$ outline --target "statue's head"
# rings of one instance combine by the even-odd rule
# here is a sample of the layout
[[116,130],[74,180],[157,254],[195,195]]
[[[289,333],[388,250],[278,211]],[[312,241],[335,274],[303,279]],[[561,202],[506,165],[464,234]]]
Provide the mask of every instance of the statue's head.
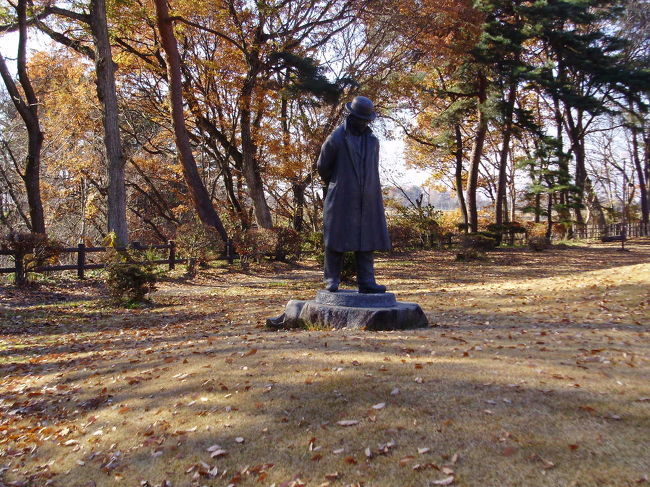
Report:
[[365,121],[370,122],[376,119],[377,115],[375,111],[374,105],[372,101],[368,98],[361,96],[356,96],[351,103],[347,103],[345,107],[349,114],[357,118]]

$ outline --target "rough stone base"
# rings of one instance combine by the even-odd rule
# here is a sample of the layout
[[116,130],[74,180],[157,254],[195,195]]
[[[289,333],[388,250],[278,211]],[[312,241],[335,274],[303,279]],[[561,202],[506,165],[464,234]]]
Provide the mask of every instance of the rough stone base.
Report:
[[423,328],[428,326],[428,321],[419,305],[415,303],[397,302],[393,293],[377,294],[361,294],[350,291],[340,291],[333,293],[326,291],[319,291],[315,300],[304,301],[292,300],[287,303],[284,314],[276,318],[267,319],[267,326],[274,328],[309,328],[332,329],[350,328],[370,330],[393,330]]

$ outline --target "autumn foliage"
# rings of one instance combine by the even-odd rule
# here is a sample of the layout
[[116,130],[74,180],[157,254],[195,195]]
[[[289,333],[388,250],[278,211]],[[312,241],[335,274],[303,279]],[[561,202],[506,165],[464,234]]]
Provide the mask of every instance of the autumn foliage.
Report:
[[[17,37],[16,51],[3,47],[3,78],[7,93],[0,98],[2,137],[0,145],[0,225],[3,232],[20,229],[50,235],[64,242],[98,242],[108,233],[121,228],[119,239],[155,243],[173,239],[185,222],[197,218],[217,232],[222,243],[275,228],[293,229],[302,239],[321,230],[322,189],[314,165],[325,137],[344,119],[344,104],[358,93],[373,98],[381,116],[374,128],[377,135],[402,137],[406,147],[400,162],[425,170],[430,178],[421,190],[454,195],[454,214],[432,213],[426,223],[415,197],[393,204],[388,214],[400,247],[412,245],[400,227],[415,227],[424,246],[432,246],[459,224],[475,233],[493,225],[506,243],[515,242],[511,221],[545,223],[546,239],[552,238],[554,225],[580,225],[622,220],[648,222],[647,37],[644,21],[647,7],[592,0],[579,3],[482,0],[407,1],[335,0],[249,3],[236,0],[185,2],[92,2],[72,5],[21,0],[0,11],[0,34]],[[408,179],[389,182],[394,187],[410,185]],[[122,195],[126,194],[126,209],[120,208]]]

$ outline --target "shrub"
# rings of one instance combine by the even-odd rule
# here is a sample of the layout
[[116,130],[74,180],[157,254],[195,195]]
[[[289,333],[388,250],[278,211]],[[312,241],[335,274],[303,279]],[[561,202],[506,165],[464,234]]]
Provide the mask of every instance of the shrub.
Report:
[[176,240],[178,249],[181,254],[188,259],[188,263],[187,272],[189,276],[194,276],[196,272],[196,266],[206,265],[208,261],[215,258],[223,252],[224,248],[224,244],[219,234],[214,227],[208,226],[195,219],[190,222],[180,225],[177,230],[176,235]]
[[302,250],[306,252],[313,252],[315,253],[322,252],[324,248],[323,237],[322,232],[309,232],[302,238]]
[[528,245],[531,250],[540,252],[548,248],[549,244],[545,236],[533,236],[528,239]]
[[422,192],[410,205],[405,205],[398,201],[393,200],[391,206],[397,212],[390,217],[389,233],[392,226],[395,239],[394,237],[393,242],[393,248],[406,248],[416,246],[432,247],[438,243],[441,232],[437,219],[441,217],[442,213],[429,203],[422,202],[426,193]]
[[547,223],[543,222],[526,222],[525,225],[526,232],[529,238],[533,236],[545,236],[547,228]]
[[275,234],[276,238],[274,254],[275,254],[275,259],[281,261],[286,261],[288,258],[299,259],[300,257],[302,246],[302,240],[300,234],[291,228],[285,227],[275,227],[272,229]]
[[156,279],[156,275],[150,265],[133,262],[121,262],[117,261],[110,264],[106,267],[106,276],[105,281],[112,301],[117,304],[131,305],[144,302],[146,295],[155,289]]
[[287,227],[275,227],[271,229],[257,228],[249,229],[243,232],[236,233],[233,237],[233,242],[236,252],[240,255],[241,263],[245,266],[252,260],[259,262],[266,256],[271,256],[276,259],[281,261],[285,261],[289,258],[299,258],[302,250],[302,239],[299,233],[292,229]]
[[461,247],[465,250],[472,249],[481,252],[492,251],[497,245],[497,240],[498,236],[489,232],[478,232],[464,235],[461,238]]
[[154,290],[157,279],[154,266],[150,260],[156,256],[145,250],[118,250],[110,247],[104,255],[106,264],[104,271],[104,280],[108,290],[111,301],[115,304],[129,306],[145,302],[147,294]]
[[36,267],[56,263],[63,247],[61,243],[42,234],[25,232],[11,232],[0,238],[0,249],[9,252],[14,256],[16,269],[16,285],[21,286],[28,284],[28,273],[36,268]]
[[465,261],[484,260],[486,257],[484,253],[476,249],[472,248],[468,248],[466,249],[462,249],[456,256],[456,261]]
[[252,259],[259,263],[265,255],[269,255],[274,253],[277,247],[277,235],[272,229],[252,228],[233,236],[233,241],[236,252],[240,255],[240,262],[245,267]]
[[492,223],[488,225],[487,224],[487,228],[488,232],[495,234],[497,236],[496,241],[497,246],[501,244],[503,240],[503,235],[507,232],[506,227],[507,226],[500,224]]
[[418,246],[421,242],[420,234],[416,229],[411,226],[398,224],[391,224],[387,226],[391,241],[393,250],[402,250],[412,248]]
[[502,241],[504,236],[507,236],[509,241],[508,243],[513,246],[516,234],[522,234],[526,233],[526,228],[519,222],[514,221],[512,222],[508,222],[500,225],[495,223],[489,224],[487,227],[488,232],[494,234],[498,245],[500,245]]
[[441,211],[437,219],[436,220],[439,226],[439,231],[444,234],[453,233],[458,233],[459,229],[458,228],[459,223],[463,218],[462,212],[460,208],[457,208],[452,210]]
[[570,222],[560,222],[556,223],[553,223],[552,228],[552,235],[554,239],[558,240],[562,240],[566,239],[567,235],[568,235],[571,224]]
[[507,222],[506,226],[508,233],[515,234],[522,234],[527,232],[527,231],[525,227],[522,223],[515,221],[513,221],[508,223]]

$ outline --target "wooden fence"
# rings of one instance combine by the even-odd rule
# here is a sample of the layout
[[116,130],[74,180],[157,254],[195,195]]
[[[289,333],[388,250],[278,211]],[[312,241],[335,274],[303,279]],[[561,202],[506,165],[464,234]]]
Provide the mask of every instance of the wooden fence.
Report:
[[611,237],[623,237],[627,238],[643,236],[650,236],[650,224],[638,223],[628,223],[624,225],[622,223],[608,224],[603,226],[593,225],[583,225],[573,224],[573,237],[577,239],[605,239]]
[[[82,243],[75,247],[68,247],[59,250],[63,254],[77,254],[76,264],[59,265],[39,266],[30,269],[29,272],[49,272],[71,270],[76,270],[78,279],[83,279],[85,276],[85,270],[106,268],[107,263],[103,262],[92,263],[87,261],[87,254],[105,252],[112,248],[103,246],[95,247],[89,247]],[[166,244],[154,245],[142,245],[138,242],[134,242],[129,245],[129,249],[144,251],[151,250],[167,250],[167,257],[163,259],[158,259],[147,261],[147,263],[167,265],[169,270],[173,270],[176,264],[188,262],[188,258],[177,258],[177,252],[176,243],[171,240]],[[236,256],[233,250],[233,246],[230,240],[226,246],[226,252],[217,258],[217,260],[227,260],[231,265]],[[20,264],[18,267],[0,267],[0,274],[13,273],[18,274],[21,270]],[[0,256],[13,256],[16,263],[19,259],[19,256],[15,255],[10,251],[0,251]],[[115,250],[126,250],[123,248],[118,248]]]

